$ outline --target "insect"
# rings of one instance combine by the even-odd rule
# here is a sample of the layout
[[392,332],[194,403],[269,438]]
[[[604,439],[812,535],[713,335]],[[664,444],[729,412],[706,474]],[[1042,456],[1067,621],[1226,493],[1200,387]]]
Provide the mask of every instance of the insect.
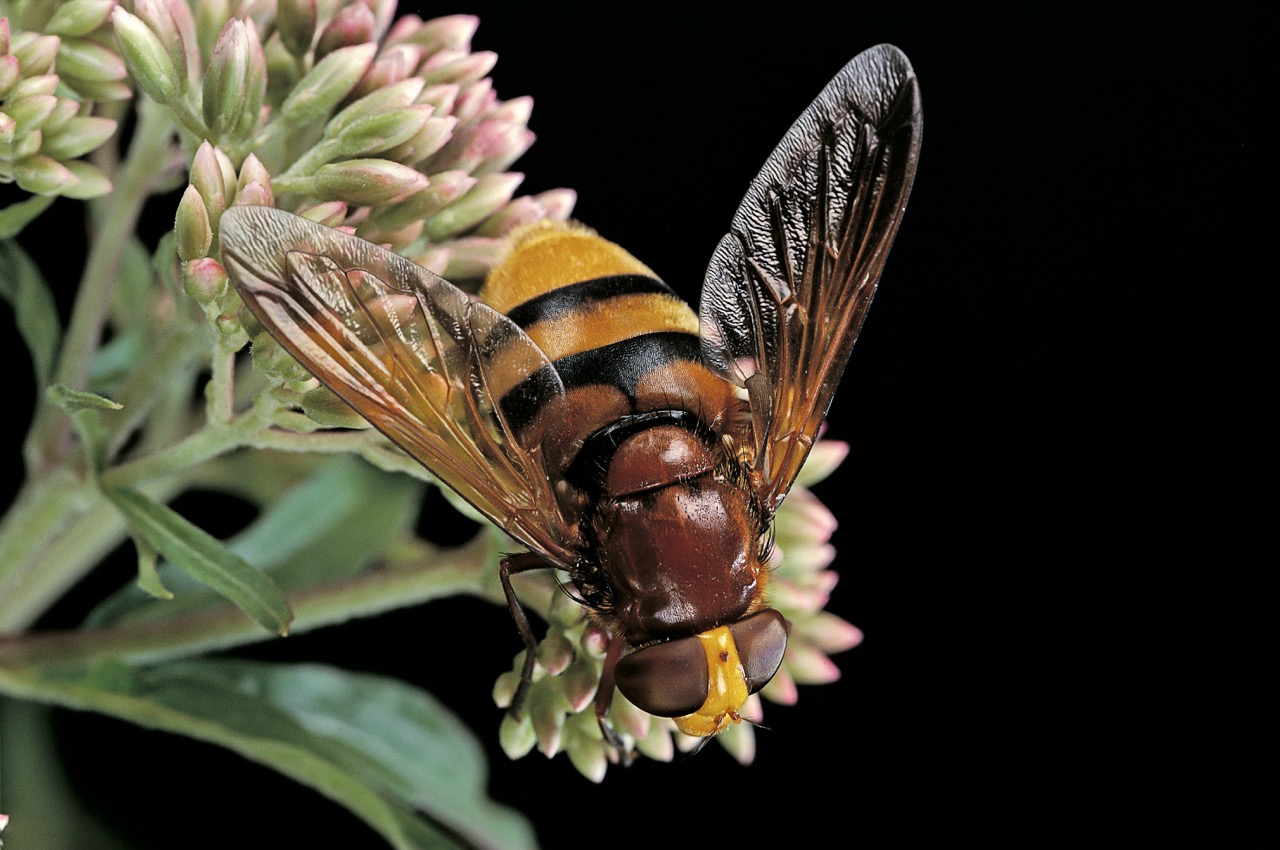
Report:
[[268,207],[234,207],[222,215],[221,246],[226,269],[250,310],[286,349],[361,415],[530,551],[504,557],[499,570],[510,611],[528,650],[512,711],[518,717],[534,671],[535,637],[510,582],[512,574],[550,568],[567,574],[567,588],[611,636],[594,711],[607,741],[621,746],[605,716],[615,687],[648,713],[675,718],[682,732],[707,737],[738,721],[742,703],[770,680],[782,662],[790,626],[768,603],[767,529],[814,443],[872,298],[913,182],[921,136],[921,98],[911,65],[898,49],[883,44],[854,57],[800,116],[756,176],[708,266],[698,315],[626,251],[578,225],[546,222],[516,235],[510,255],[493,270],[476,299],[429,271],[353,236]]

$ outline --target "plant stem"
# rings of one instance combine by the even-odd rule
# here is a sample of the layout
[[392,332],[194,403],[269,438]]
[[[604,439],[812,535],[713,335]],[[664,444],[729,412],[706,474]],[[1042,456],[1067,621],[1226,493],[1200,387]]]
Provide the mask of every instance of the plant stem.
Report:
[[[156,163],[167,161],[173,130],[167,111],[143,97],[138,107],[138,122],[128,155],[122,167],[113,177],[114,191],[106,197],[104,207],[96,218],[101,227],[94,236],[55,372],[53,381],[77,389],[84,389],[110,306],[111,297],[122,266],[124,252],[136,228],[137,221],[152,182],[157,176]],[[72,429],[69,418],[47,405],[39,405],[26,449],[27,466],[30,477],[35,478],[64,463],[75,454],[71,450]]]
[[[0,669],[33,666],[76,670],[109,658],[133,664],[157,663],[275,638],[233,606],[224,606],[158,621],[128,622],[101,628],[22,635],[0,640]],[[490,536],[482,534],[470,543],[455,549],[432,552],[421,566],[381,570],[287,594],[296,617],[291,627],[291,635],[409,605],[464,593],[486,595],[496,571],[492,569],[493,548]]]

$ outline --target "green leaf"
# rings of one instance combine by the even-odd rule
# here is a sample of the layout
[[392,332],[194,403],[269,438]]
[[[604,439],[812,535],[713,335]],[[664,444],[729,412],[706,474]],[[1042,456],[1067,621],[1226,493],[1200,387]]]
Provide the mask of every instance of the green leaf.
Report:
[[[271,503],[251,525],[225,543],[226,548],[268,573],[277,587],[290,591],[356,575],[376,561],[385,548],[409,534],[419,512],[424,484],[406,477],[382,472],[355,458],[339,456]],[[177,599],[162,605],[154,604],[134,587],[126,587],[99,605],[86,621],[86,626],[97,627],[125,621],[168,619],[223,604],[220,596],[196,586],[182,573],[164,565],[158,570],[165,586],[177,592]]]
[[33,220],[46,210],[56,198],[53,196],[32,196],[26,200],[7,205],[0,212],[0,239],[9,239],[17,235]]
[[164,555],[194,578],[229,599],[263,627],[280,634],[286,634],[293,615],[288,603],[269,577],[229,550],[219,541],[169,508],[134,490],[108,488],[104,492],[125,517],[134,535]]
[[12,305],[18,330],[31,354],[37,382],[37,391],[42,390],[49,382],[60,342],[61,328],[55,303],[37,266],[15,242],[5,240],[0,242],[0,295]]
[[96,473],[102,469],[106,461],[109,431],[101,419],[102,411],[117,411],[122,409],[122,405],[95,393],[73,389],[61,384],[53,384],[46,390],[46,398],[67,413],[71,419],[85,452],[90,468]]
[[174,593],[166,588],[157,571],[157,564],[158,552],[142,539],[135,539],[135,545],[138,555],[138,573],[135,585],[150,597],[166,601],[174,598]]
[[[0,689],[70,707],[94,710],[143,725],[218,744],[308,785],[350,809],[395,847],[404,850],[458,846],[453,834],[478,847],[533,848],[532,830],[522,816],[491,801],[484,792],[486,773],[480,746],[464,725],[427,693],[394,680],[317,665],[275,665],[261,662],[204,660],[136,670],[114,662],[77,679],[55,678],[26,670],[0,670]],[[425,812],[433,822],[422,819],[414,811]]]

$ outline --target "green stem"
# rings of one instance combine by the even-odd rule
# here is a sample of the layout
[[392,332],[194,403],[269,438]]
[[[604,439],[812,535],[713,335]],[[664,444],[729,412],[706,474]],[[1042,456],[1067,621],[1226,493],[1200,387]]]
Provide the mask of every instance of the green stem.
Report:
[[[40,667],[76,670],[110,657],[137,665],[183,658],[274,638],[232,605],[224,606],[158,621],[128,622],[96,629],[37,633],[0,639],[0,668]],[[291,627],[292,634],[458,594],[491,595],[489,586],[494,575],[491,536],[483,534],[461,548],[432,553],[429,565],[381,570],[287,594],[296,617]]]
[[[104,207],[95,219],[101,227],[94,236],[55,372],[54,381],[72,388],[85,388],[126,250],[152,183],[158,174],[157,163],[167,162],[173,130],[167,111],[144,98],[139,105],[138,122],[128,155],[122,167],[113,177],[114,191],[106,197]],[[34,478],[72,458],[70,419],[46,405],[38,409],[27,447],[28,471]]]

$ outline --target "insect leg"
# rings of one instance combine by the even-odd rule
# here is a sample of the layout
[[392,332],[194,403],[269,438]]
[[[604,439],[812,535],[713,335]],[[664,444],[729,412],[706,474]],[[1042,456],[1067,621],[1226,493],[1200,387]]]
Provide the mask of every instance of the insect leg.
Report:
[[604,661],[601,677],[595,699],[595,715],[604,740],[620,755],[624,766],[629,766],[633,759],[632,753],[612,727],[607,718],[615,688],[614,670],[627,641],[619,635],[613,635],[610,640]]
[[510,575],[537,569],[554,569],[556,565],[531,551],[504,556],[500,566],[500,578],[511,616],[525,645],[526,651],[521,673],[521,681],[509,709],[509,714],[516,719],[520,719],[523,707],[532,683],[532,677],[536,659],[537,641],[526,615],[510,583]]

